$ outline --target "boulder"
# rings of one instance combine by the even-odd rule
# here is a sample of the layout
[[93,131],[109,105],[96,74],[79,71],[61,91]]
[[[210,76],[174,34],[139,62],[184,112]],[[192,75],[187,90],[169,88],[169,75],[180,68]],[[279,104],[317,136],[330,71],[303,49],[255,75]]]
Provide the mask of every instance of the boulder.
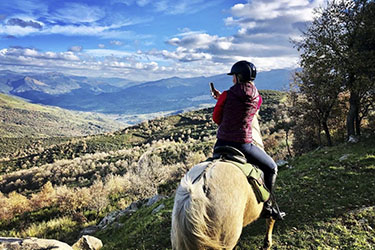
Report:
[[352,136],[349,136],[348,142],[351,143],[358,143],[359,141],[359,140],[356,136],[350,135]]
[[102,219],[98,225],[97,225],[99,229],[104,229],[109,225],[113,223],[115,221],[120,217],[125,214],[125,210],[117,210],[110,213]]
[[44,249],[65,250],[70,250],[74,249],[67,244],[66,243],[55,240],[48,239],[28,238],[23,239],[19,238],[7,237],[0,237],[0,250],[27,250]]
[[350,154],[345,154],[339,158],[340,163],[342,161],[348,160],[347,159],[349,158]]
[[160,204],[159,206],[152,211],[152,214],[158,213],[159,211],[165,208],[165,205],[164,204]]
[[116,221],[119,217],[123,216],[123,215],[131,213],[136,212],[141,205],[141,202],[137,201],[139,202],[134,202],[129,205],[126,209],[122,210],[117,210],[110,213],[102,219],[98,225],[99,229],[104,229],[109,225]]
[[72,246],[73,250],[98,250],[102,248],[103,246],[102,241],[99,239],[92,236],[86,235],[84,235]]
[[83,229],[80,233],[80,237],[82,237],[84,235],[92,235],[96,233],[98,231],[99,231],[100,228],[98,226],[94,225],[95,226],[90,226]]
[[282,160],[278,160],[276,163],[278,167],[281,167],[288,166],[288,161]]
[[162,199],[166,198],[165,197],[161,195],[158,194],[148,199],[147,203],[145,205],[146,207],[151,206]]

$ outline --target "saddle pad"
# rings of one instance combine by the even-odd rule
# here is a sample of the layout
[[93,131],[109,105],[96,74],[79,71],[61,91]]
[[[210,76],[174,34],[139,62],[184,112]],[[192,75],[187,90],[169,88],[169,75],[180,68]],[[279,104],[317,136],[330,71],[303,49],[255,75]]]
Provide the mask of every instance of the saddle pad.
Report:
[[257,198],[258,202],[263,202],[267,201],[270,197],[270,193],[265,186],[263,179],[263,173],[259,168],[255,167],[251,164],[248,163],[242,164],[236,161],[224,160],[225,162],[229,162],[238,167],[245,175],[252,186]]

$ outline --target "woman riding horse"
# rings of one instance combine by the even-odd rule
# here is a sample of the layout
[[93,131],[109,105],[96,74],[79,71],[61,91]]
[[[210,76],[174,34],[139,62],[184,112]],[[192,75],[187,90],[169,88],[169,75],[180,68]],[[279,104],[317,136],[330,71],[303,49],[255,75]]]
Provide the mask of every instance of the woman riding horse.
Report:
[[[214,98],[218,100],[213,112],[213,119],[219,126],[217,134],[217,141],[214,147],[225,146],[231,146],[238,149],[245,155],[248,162],[257,166],[264,172],[266,186],[271,193],[273,191],[276,179],[278,169],[276,164],[270,156],[263,150],[253,144],[252,129],[252,120],[262,104],[262,99],[254,83],[256,76],[256,68],[251,62],[245,61],[239,61],[233,65],[228,75],[233,75],[233,85],[229,90],[222,93],[215,89],[213,95]],[[268,217],[272,217],[275,219],[283,219],[285,214],[272,206],[272,200],[265,203],[263,216]]]
[[[265,205],[257,200],[254,190],[241,170],[231,163],[220,161],[203,162],[191,168],[181,181],[176,191],[172,216],[171,240],[173,249],[185,250],[214,249],[233,249],[239,240],[243,227],[258,219]],[[231,89],[225,93],[221,94],[216,90],[215,96],[220,99],[215,108],[214,120],[219,113],[220,127],[225,124],[226,112],[232,112],[233,102],[230,98],[235,98],[236,94],[243,92],[248,88],[252,90],[252,96],[257,102],[252,99],[258,109],[260,97],[255,87],[250,85],[256,73],[255,68],[246,71],[236,72],[237,66],[233,68],[230,74],[234,74],[234,82],[238,89],[231,93]],[[267,231],[264,241],[263,249],[271,250],[272,240],[272,232],[277,214],[270,209],[266,220]],[[252,142],[262,146],[259,124],[254,113],[246,125],[252,127],[250,138],[254,140]],[[272,189],[277,170],[274,166],[273,173],[269,179],[270,189]],[[242,151],[247,148],[249,143],[231,142],[232,137],[227,140],[223,140],[224,143],[233,143],[244,144],[244,148],[238,147]],[[217,111],[218,105],[222,106],[222,111]],[[244,138],[249,138],[247,129]],[[247,109],[247,102],[242,108]],[[226,94],[227,100],[223,101]],[[218,134],[218,142],[221,140]],[[244,82],[247,78],[251,80]]]

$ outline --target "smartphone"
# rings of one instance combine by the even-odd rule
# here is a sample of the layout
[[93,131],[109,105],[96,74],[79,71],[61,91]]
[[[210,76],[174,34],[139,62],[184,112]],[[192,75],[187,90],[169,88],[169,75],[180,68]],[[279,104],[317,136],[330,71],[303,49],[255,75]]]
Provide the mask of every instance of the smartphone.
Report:
[[213,96],[215,94],[215,90],[214,83],[212,82],[209,83],[210,87],[211,93]]

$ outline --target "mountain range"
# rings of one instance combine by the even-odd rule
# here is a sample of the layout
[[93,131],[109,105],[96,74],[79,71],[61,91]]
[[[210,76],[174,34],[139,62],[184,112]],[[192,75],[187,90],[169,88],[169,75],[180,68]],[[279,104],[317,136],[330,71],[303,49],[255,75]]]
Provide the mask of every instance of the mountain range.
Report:
[[[38,74],[34,73],[18,73],[10,71],[0,71],[0,92],[24,98],[32,103],[44,104],[79,111],[87,111],[118,115],[131,115],[146,114],[162,112],[179,112],[185,110],[214,104],[215,102],[210,94],[208,82],[214,82],[217,89],[221,91],[228,89],[231,85],[231,77],[225,74],[206,77],[183,78],[175,77],[155,81],[145,82],[134,82],[126,79],[118,78],[93,78],[67,75],[55,72]],[[258,89],[281,90],[285,89],[288,85],[292,74],[292,70],[273,70],[265,72],[259,72],[255,82]]]

